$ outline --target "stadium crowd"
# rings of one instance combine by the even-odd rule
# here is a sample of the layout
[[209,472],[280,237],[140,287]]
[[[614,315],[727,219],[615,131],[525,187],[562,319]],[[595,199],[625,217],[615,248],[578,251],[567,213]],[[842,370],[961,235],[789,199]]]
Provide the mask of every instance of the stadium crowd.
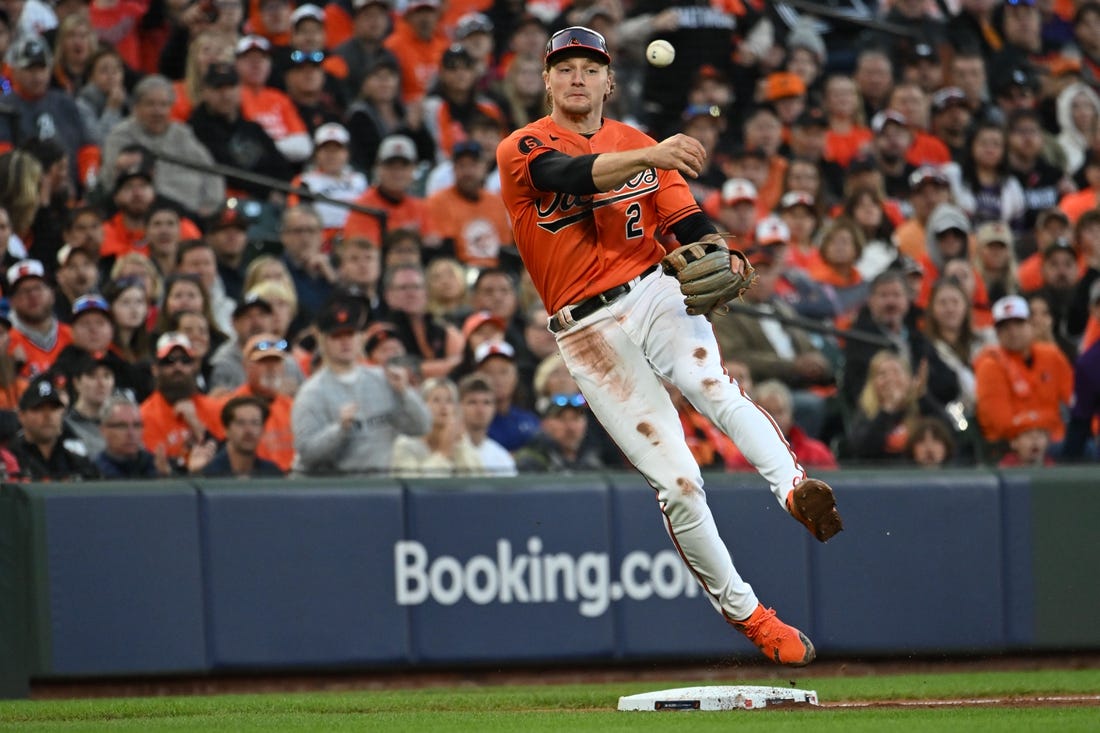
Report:
[[[616,80],[608,112],[659,139],[679,131],[698,138],[708,150],[707,168],[690,184],[700,206],[750,259],[760,278],[745,300],[712,320],[731,376],[771,413],[807,469],[847,466],[1042,465],[1096,458],[1100,389],[1100,3],[1091,0],[896,0],[831,6],[824,21],[760,0],[539,0],[340,0],[320,5],[274,0],[0,0],[0,244],[4,244],[0,347],[0,466],[12,480],[357,474],[490,475],[625,467],[559,359],[544,309],[525,276],[499,194],[495,147],[511,131],[546,114],[542,56],[550,32],[582,24],[606,35]],[[751,469],[736,447],[670,386],[690,447],[704,470]],[[658,36],[674,43],[677,59],[665,69],[645,65],[642,50]]]

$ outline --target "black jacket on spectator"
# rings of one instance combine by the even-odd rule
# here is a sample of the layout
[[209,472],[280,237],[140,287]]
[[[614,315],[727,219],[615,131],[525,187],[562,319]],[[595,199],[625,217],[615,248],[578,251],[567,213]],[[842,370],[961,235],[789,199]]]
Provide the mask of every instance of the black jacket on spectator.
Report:
[[[927,394],[944,406],[959,397],[959,386],[956,373],[941,360],[934,347],[922,333],[913,326],[911,319],[907,319],[906,340],[910,354],[910,366],[914,375],[918,373],[921,362],[926,360],[928,365]],[[843,394],[848,405],[855,405],[867,379],[870,362],[874,355],[885,347],[848,338],[844,351]],[[872,320],[868,309],[863,307],[852,329],[888,338],[888,334]]]
[[28,479],[32,481],[91,480],[99,478],[99,472],[95,465],[85,457],[77,454],[64,447],[63,441],[59,439],[48,459],[43,456],[38,447],[28,442],[21,431],[10,444],[9,449],[17,459],[24,479]]
[[121,460],[110,456],[103,452],[98,455],[95,460],[95,465],[98,469],[103,479],[142,479],[146,478],[153,479],[160,477],[155,465],[155,460],[153,454],[144,449],[140,449],[136,457],[129,460]]
[[[271,138],[258,123],[239,117],[233,120],[211,113],[204,104],[199,104],[192,113],[189,122],[200,142],[207,147],[216,162],[288,182],[294,175],[294,167],[279,151]],[[245,191],[250,197],[265,201],[270,193],[269,187],[227,175],[226,182],[228,187]]]
[[[109,350],[102,356],[115,374],[116,389],[131,391],[138,403],[143,401],[153,392],[154,382],[149,364],[133,364],[125,360],[113,351]],[[74,376],[73,371],[77,363],[87,352],[73,344],[69,344],[57,356],[51,370],[55,374],[64,377],[71,401],[75,401],[75,394],[71,385]]]

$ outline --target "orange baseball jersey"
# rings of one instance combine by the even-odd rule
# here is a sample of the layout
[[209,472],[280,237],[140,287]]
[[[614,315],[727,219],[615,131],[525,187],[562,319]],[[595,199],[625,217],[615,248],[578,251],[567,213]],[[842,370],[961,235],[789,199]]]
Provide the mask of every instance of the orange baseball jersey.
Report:
[[23,364],[18,376],[30,379],[37,375],[49,371],[57,357],[65,347],[72,343],[71,327],[67,324],[59,323],[57,333],[51,348],[42,348],[17,328],[11,328],[8,346],[8,352],[15,360]]
[[273,140],[278,141],[294,134],[303,134],[308,132],[306,127],[297,109],[289,98],[283,93],[271,87],[253,88],[241,86],[241,113],[244,118],[259,123]]
[[453,239],[456,257],[465,264],[477,267],[496,267],[499,263],[500,248],[512,242],[512,233],[508,216],[500,195],[482,189],[477,200],[473,201],[459,193],[455,185],[432,194],[426,201],[436,232],[444,239]]
[[[257,456],[276,463],[282,471],[290,471],[295,454],[291,417],[293,401],[290,396],[279,394],[268,403],[269,414],[265,423],[260,443],[257,449]],[[247,383],[229,394],[221,404],[222,408],[230,398],[241,396],[263,397],[254,393]]]
[[[371,187],[354,202],[363,206],[384,210],[387,214],[387,231],[404,228],[413,230],[426,239],[432,239],[434,235],[430,214],[424,199],[407,194],[399,201],[395,202],[381,194],[376,187]],[[350,210],[344,229],[345,238],[360,237],[380,245],[382,239],[382,231],[378,220],[373,216]]]
[[[192,432],[185,421],[176,414],[172,404],[168,403],[160,392],[155,392],[141,404],[140,410],[144,423],[143,438],[147,450],[155,453],[159,446],[163,445],[169,458],[175,459],[189,454],[193,437]],[[195,405],[197,415],[211,436],[219,441],[224,440],[225,434],[220,418],[220,409],[224,401],[206,395],[196,394],[191,398]]]
[[1040,342],[1033,344],[1028,362],[1019,354],[1007,351],[998,346],[990,346],[977,355],[974,362],[977,388],[977,418],[986,439],[990,441],[1008,440],[1018,433],[1020,425],[1039,426],[1049,431],[1052,442],[1059,442],[1065,437],[1065,427],[1061,415],[1062,406],[1072,401],[1074,377],[1072,367],[1057,345]]
[[601,128],[589,138],[561,127],[547,116],[512,133],[497,149],[503,200],[511,217],[514,237],[525,265],[550,314],[630,280],[660,260],[666,249],[657,241],[657,234],[669,234],[669,227],[700,210],[680,172],[646,169],[613,191],[581,196],[537,190],[530,179],[530,162],[553,149],[571,156],[618,152],[655,145],[655,140],[628,125],[606,118]]

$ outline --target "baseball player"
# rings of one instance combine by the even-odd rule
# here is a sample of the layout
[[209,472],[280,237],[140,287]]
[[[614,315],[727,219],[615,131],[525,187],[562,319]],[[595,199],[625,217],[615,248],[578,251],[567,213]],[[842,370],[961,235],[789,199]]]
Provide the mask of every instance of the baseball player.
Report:
[[705,501],[700,470],[685,441],[675,409],[660,380],[669,380],[705,415],[728,434],[769,483],[779,502],[823,542],[843,528],[830,487],[807,476],[769,415],[750,400],[726,374],[709,320],[688,313],[679,278],[665,274],[660,265],[667,252],[657,239],[658,231],[719,254],[728,280],[752,273],[743,257],[731,257],[721,237],[693,200],[684,177],[696,178],[704,163],[703,146],[680,133],[658,143],[630,126],[602,117],[603,105],[615,87],[605,38],[586,27],[569,27],[554,34],[547,44],[543,76],[552,113],[518,130],[500,144],[497,153],[504,197],[522,258],[546,306],[561,354],[595,415],[635,467],[655,489],[673,543],[721,615],[776,663],[799,666],[810,663],[816,654],[810,640],[763,605],[736,570]]

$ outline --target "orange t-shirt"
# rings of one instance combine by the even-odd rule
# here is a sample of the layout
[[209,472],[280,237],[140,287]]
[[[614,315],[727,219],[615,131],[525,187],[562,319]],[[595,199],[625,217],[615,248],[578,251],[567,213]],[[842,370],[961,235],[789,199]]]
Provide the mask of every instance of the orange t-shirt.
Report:
[[525,265],[547,309],[552,313],[630,280],[658,262],[666,252],[656,236],[668,234],[670,226],[700,210],[680,172],[649,168],[612,191],[582,196],[542,191],[532,185],[529,167],[532,160],[554,149],[571,156],[616,152],[655,145],[654,139],[627,125],[607,118],[597,132],[589,138],[562,127],[546,116],[512,133],[496,150],[504,201],[511,218],[514,237]]
[[[358,205],[384,210],[387,214],[387,231],[404,228],[416,231],[423,237],[433,237],[434,233],[428,207],[423,199],[410,195],[404,196],[400,202],[395,203],[382,196],[375,187],[371,187],[355,201]],[[382,232],[378,218],[355,211],[350,211],[344,229],[344,238],[361,237],[380,244],[382,240]]]
[[942,165],[951,161],[950,150],[942,141],[926,132],[915,129],[913,141],[906,154],[906,161],[916,166],[927,165]]
[[[291,417],[293,402],[292,397],[281,394],[268,402],[269,414],[263,428],[263,434],[257,450],[257,456],[275,463],[285,472],[290,470],[295,454]],[[225,396],[221,406],[231,398],[241,396],[256,396],[247,383]]]
[[1090,210],[1097,208],[1100,203],[1096,190],[1090,187],[1085,189],[1067,194],[1061,198],[1057,206],[1068,217],[1071,223],[1075,224],[1082,214]]
[[17,361],[22,360],[24,364],[18,375],[30,379],[37,375],[49,371],[57,357],[65,347],[72,343],[71,327],[67,324],[59,323],[56,338],[51,348],[45,349],[39,347],[17,328],[11,328],[9,338],[8,351]]
[[977,388],[977,417],[983,433],[988,441],[1009,440],[1020,425],[1033,425],[1044,428],[1049,432],[1053,443],[1064,439],[1065,429],[1061,415],[1061,406],[1069,404],[1073,393],[1074,376],[1072,367],[1058,346],[1048,343],[1036,343],[1032,345],[1030,366],[1019,354],[1006,351],[998,346],[988,347],[976,356],[974,364]]
[[895,229],[895,238],[900,252],[915,260],[919,260],[927,255],[927,247],[926,230],[924,225],[914,217],[905,221]]
[[172,83],[175,101],[170,111],[170,116],[172,120],[183,123],[187,123],[193,111],[194,105],[187,88],[186,81],[180,80]]
[[397,57],[401,71],[401,95],[403,101],[410,102],[424,97],[437,76],[443,54],[450,44],[448,37],[438,27],[434,36],[426,41],[417,36],[408,23],[402,17],[396,21],[394,30],[382,44]]
[[278,141],[294,134],[307,134],[306,126],[292,101],[282,92],[271,87],[253,88],[241,86],[241,113],[244,118],[259,123],[273,140]]
[[[148,397],[141,405],[140,411],[144,422],[143,440],[147,449],[155,453],[158,447],[164,445],[168,458],[173,459],[184,457],[189,453],[193,439],[192,431],[184,420],[176,415],[172,405],[167,402],[158,390]],[[219,441],[224,440],[225,436],[220,417],[220,411],[224,401],[197,393],[191,398],[194,403],[198,417],[210,435]]]
[[[101,256],[114,256],[118,258],[130,253],[135,252],[148,256],[148,246],[145,240],[144,229],[128,229],[125,225],[120,211],[103,223],[104,238],[100,251]],[[182,217],[180,221],[180,240],[199,239],[203,236],[201,231],[196,224],[187,217]]]
[[[1042,253],[1034,253],[1026,258],[1019,264],[1017,272],[1017,280],[1022,292],[1026,293],[1043,288],[1042,273]],[[1083,255],[1078,254],[1078,279],[1082,278],[1089,267]]]
[[840,133],[830,129],[826,132],[824,154],[824,160],[835,162],[843,168],[847,168],[851,161],[858,156],[863,148],[871,142],[873,135],[869,128],[862,126],[853,126],[847,133]]
[[435,232],[442,238],[454,240],[456,257],[465,264],[481,268],[496,267],[499,263],[499,248],[512,243],[512,231],[506,210],[501,195],[482,190],[476,201],[472,201],[458,192],[457,187],[451,186],[432,195],[426,201]]

